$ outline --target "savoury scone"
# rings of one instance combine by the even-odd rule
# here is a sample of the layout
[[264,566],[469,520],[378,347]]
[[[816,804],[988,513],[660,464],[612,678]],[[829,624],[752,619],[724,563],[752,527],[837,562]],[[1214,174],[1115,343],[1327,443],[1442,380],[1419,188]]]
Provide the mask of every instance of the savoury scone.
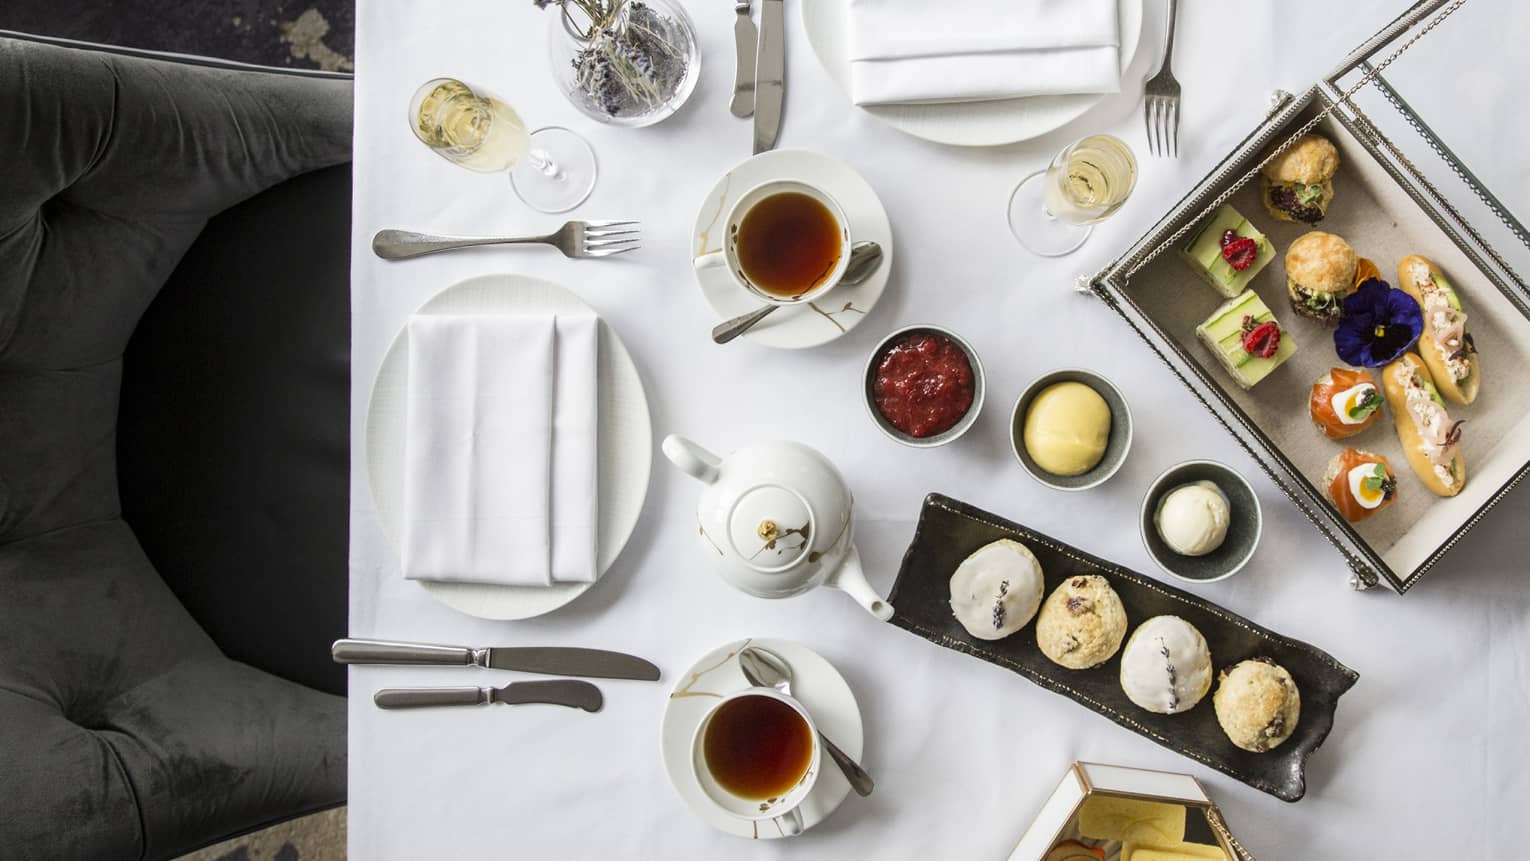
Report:
[[1123,652],[1119,682],[1126,696],[1143,709],[1160,714],[1176,714],[1194,708],[1210,689],[1213,672],[1209,648],[1202,634],[1190,623],[1176,616],[1162,615],[1151,618],[1138,626],[1127,643]]
[[1041,564],[1027,547],[1013,540],[1001,539],[981,547],[962,562],[950,578],[950,602],[954,616],[972,636],[985,640],[997,640],[1008,636],[1021,628],[1034,617],[1041,602],[1044,585]]
[[1328,324],[1336,324],[1342,314],[1343,300],[1358,289],[1354,281],[1360,260],[1353,247],[1340,236],[1320,231],[1312,231],[1296,239],[1287,250],[1284,262],[1287,279],[1288,296],[1293,310],[1300,315]]
[[1294,733],[1300,717],[1300,697],[1298,688],[1288,671],[1268,659],[1261,658],[1243,661],[1220,674],[1218,687],[1213,696],[1214,709],[1221,728],[1237,747],[1255,753],[1265,752],[1279,746]]
[[1127,628],[1127,617],[1119,597],[1104,577],[1096,575],[1077,575],[1067,579],[1053,591],[1042,607],[1037,623],[1037,645],[1052,662],[1071,669],[1085,669],[1099,665],[1114,655],[1120,647]]
[[1332,180],[1339,166],[1339,154],[1333,143],[1321,135],[1307,134],[1295,142],[1285,151],[1265,165],[1261,172],[1262,201],[1268,213],[1277,220],[1311,224],[1321,220],[1334,196]]

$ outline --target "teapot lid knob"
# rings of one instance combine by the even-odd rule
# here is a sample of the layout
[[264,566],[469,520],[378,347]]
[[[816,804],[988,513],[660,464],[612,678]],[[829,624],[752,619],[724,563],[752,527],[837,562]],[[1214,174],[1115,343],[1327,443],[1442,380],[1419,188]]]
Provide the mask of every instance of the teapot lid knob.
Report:
[[774,484],[762,484],[749,489],[739,496],[728,515],[728,535],[733,551],[750,567],[765,573],[783,571],[792,567],[810,553],[816,526],[811,508],[800,494],[788,488]]

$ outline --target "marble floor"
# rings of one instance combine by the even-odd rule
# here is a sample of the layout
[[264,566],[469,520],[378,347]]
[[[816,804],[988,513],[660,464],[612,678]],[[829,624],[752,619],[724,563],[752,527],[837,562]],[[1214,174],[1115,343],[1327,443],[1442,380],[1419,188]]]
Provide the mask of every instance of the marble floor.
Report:
[[353,54],[354,9],[352,0],[106,0],[16,0],[0,4],[0,28],[123,46],[211,56],[265,65],[351,71]]
[[340,861],[346,857],[346,808],[341,807],[285,822],[211,846],[181,857],[175,861]]

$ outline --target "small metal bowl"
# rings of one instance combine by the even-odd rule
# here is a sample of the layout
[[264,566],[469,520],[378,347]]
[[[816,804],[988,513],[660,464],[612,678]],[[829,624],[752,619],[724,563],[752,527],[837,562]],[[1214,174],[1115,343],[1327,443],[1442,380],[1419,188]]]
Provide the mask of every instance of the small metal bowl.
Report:
[[[1082,491],[1098,486],[1114,475],[1125,461],[1132,442],[1132,418],[1127,402],[1118,389],[1105,378],[1093,372],[1080,369],[1061,369],[1044,374],[1028,385],[1015,404],[1011,418],[1011,439],[1012,449],[1021,466],[1038,482],[1050,488],[1066,491]],[[1078,382],[1090,387],[1104,399],[1111,412],[1111,426],[1105,450],[1099,463],[1089,471],[1076,476],[1064,476],[1048,472],[1035,463],[1024,445],[1024,423],[1031,403],[1041,391],[1054,384],[1063,382]]]
[[[896,330],[883,339],[872,351],[866,363],[864,375],[864,393],[867,409],[875,425],[891,439],[912,447],[931,448],[943,445],[960,437],[974,424],[983,404],[985,392],[985,379],[982,365],[976,352],[968,342],[948,329],[932,325],[915,325]],[[880,413],[875,400],[874,389],[878,365],[885,352],[897,341],[914,334],[929,334],[949,339],[963,351],[972,369],[974,381],[973,401],[966,413],[950,428],[938,434],[926,437],[914,437],[896,428]]]
[[[1174,466],[1165,471],[1150,485],[1143,500],[1140,518],[1140,532],[1146,548],[1157,564],[1170,575],[1186,581],[1201,583],[1223,580],[1242,570],[1254,554],[1262,533],[1262,510],[1256,494],[1244,478],[1225,464],[1207,460],[1192,460]],[[1175,553],[1161,538],[1155,523],[1155,515],[1162,500],[1171,491],[1183,485],[1206,480],[1214,484],[1227,500],[1229,508],[1229,528],[1223,543],[1215,550],[1203,556],[1188,556]]]

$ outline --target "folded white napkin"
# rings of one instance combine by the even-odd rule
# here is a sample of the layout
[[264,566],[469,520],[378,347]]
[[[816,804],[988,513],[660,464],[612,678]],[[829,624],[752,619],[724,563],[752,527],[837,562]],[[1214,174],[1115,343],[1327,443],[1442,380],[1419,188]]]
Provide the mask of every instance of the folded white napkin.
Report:
[[417,315],[408,322],[409,372],[406,400],[403,563],[406,578],[540,587],[563,581],[593,581],[598,574],[595,563],[596,361],[598,318],[588,314],[556,318],[551,315]]
[[554,582],[593,582],[599,575],[597,558],[598,368],[598,318],[591,313],[575,315],[559,314],[556,319],[556,360],[552,450],[551,491],[552,528],[551,573]]
[[937,4],[922,0],[850,0],[851,100],[860,105],[992,100],[1037,95],[1117,92],[1120,86],[1118,0],[946,0]]

